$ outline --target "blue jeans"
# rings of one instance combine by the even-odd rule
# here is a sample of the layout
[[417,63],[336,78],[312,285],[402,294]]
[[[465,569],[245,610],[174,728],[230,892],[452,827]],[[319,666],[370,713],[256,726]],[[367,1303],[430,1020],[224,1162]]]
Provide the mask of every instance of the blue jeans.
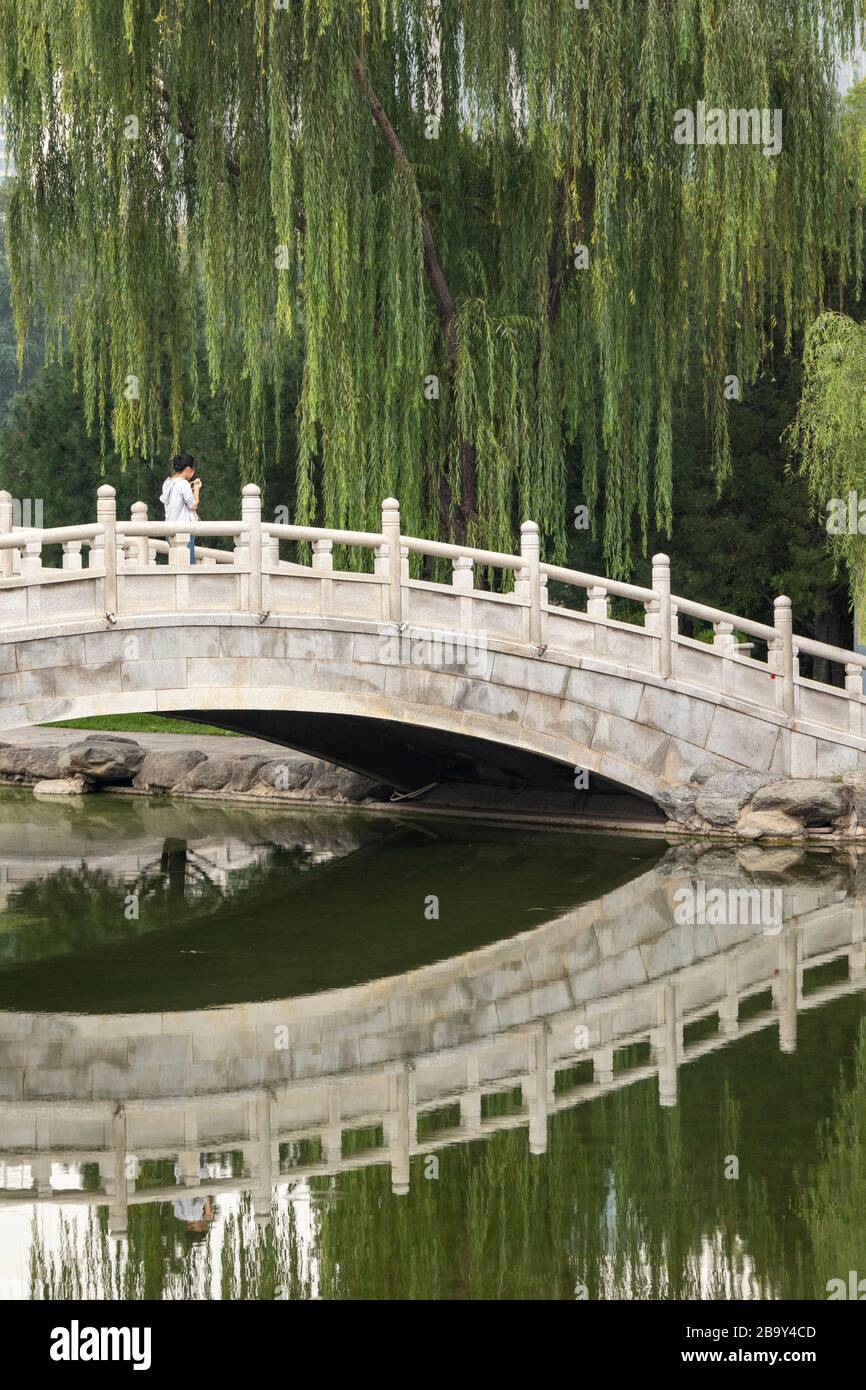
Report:
[[189,561],[190,565],[194,565],[196,563],[195,552],[195,541],[191,537],[188,543],[189,555]]

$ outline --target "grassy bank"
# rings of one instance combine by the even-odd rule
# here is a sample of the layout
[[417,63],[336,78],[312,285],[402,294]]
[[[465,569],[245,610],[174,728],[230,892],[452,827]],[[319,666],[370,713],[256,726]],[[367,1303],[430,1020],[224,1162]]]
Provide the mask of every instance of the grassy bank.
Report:
[[42,726],[48,728],[71,728],[87,730],[101,730],[122,733],[169,733],[180,734],[237,736],[230,731],[210,725],[144,713],[135,713],[127,715],[99,716],[76,720],[60,721]]

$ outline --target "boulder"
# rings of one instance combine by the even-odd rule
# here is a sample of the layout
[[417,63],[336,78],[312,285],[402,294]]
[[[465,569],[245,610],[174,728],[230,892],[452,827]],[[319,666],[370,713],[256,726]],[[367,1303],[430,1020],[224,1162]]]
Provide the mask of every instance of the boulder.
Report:
[[208,757],[197,762],[176,786],[176,790],[184,792],[205,790],[216,791],[226,789],[229,785],[234,767],[234,760],[228,757]]
[[804,834],[804,825],[802,819],[787,815],[781,810],[772,809],[759,811],[751,810],[742,813],[736,827],[738,836],[754,840],[767,837],[776,838],[790,838]]
[[739,848],[737,852],[738,863],[741,870],[757,877],[768,875],[774,887],[785,876],[792,882],[791,871],[804,862],[806,851],[804,846],[786,846],[762,847],[754,843]]
[[714,826],[725,827],[735,825],[742,807],[735,798],[702,795],[697,798],[696,805],[696,811],[703,821]]
[[853,802],[853,790],[849,785],[827,779],[792,779],[782,782],[772,782],[758,789],[752,800],[752,808],[755,812],[778,811],[800,820],[808,825],[829,825],[838,820],[849,817]]
[[146,756],[145,751],[136,741],[118,736],[97,734],[62,749],[59,762],[61,776],[73,776],[78,773],[92,781],[106,783],[131,783],[138,772]]
[[178,791],[208,790],[241,793],[249,791],[257,779],[260,768],[269,760],[265,755],[250,754],[233,757],[224,756],[201,758],[196,763],[176,785]]
[[57,778],[61,774],[60,761],[61,748],[53,746],[31,747],[11,744],[0,748],[0,779],[24,783]]
[[[853,808],[856,813],[858,822],[862,826],[866,826],[866,773],[858,771],[844,774],[844,784],[851,787],[853,803]],[[0,764],[4,753],[0,749]]]
[[685,823],[694,816],[698,790],[696,786],[686,785],[662,789],[656,796],[656,801],[669,819],[681,823]]
[[276,792],[295,793],[302,791],[307,785],[313,773],[317,760],[310,759],[306,760],[300,759],[267,759],[258,769],[253,790],[268,793]]
[[92,784],[84,777],[79,774],[66,778],[38,780],[33,787],[34,796],[60,796],[81,795],[92,791]]
[[270,759],[260,767],[252,790],[263,795],[283,794],[290,798],[310,801],[325,800],[357,803],[372,799],[383,799],[388,793],[382,785],[356,773],[321,760]]
[[700,765],[693,770],[690,777],[691,782],[701,785],[705,784],[711,777],[719,775],[727,770],[724,766],[708,762]]
[[232,771],[228,786],[229,790],[242,793],[248,792],[256,781],[262,766],[269,761],[268,755],[258,754],[239,755],[232,760]]
[[768,775],[749,768],[715,771],[703,781],[695,803],[697,814],[712,825],[727,826],[734,825],[743,807],[758,789],[774,780]]
[[134,787],[144,790],[167,791],[177,786],[188,773],[198,764],[205,760],[206,755],[198,750],[189,750],[180,752],[153,752],[146,755],[133,782]]

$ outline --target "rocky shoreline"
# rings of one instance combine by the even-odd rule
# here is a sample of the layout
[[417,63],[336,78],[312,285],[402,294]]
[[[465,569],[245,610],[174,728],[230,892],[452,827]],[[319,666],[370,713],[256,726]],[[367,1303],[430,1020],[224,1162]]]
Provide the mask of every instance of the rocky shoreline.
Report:
[[815,836],[848,839],[866,839],[866,773],[848,772],[836,778],[784,779],[748,769],[723,769],[707,762],[695,769],[689,782],[666,791],[658,798],[671,826],[694,835],[752,840],[795,840]]
[[[324,761],[289,750],[277,757],[272,746],[259,753],[207,753],[194,748],[149,751],[129,736],[99,732],[65,744],[0,743],[0,786],[28,786],[39,797],[76,797],[101,791],[279,803],[395,809],[391,787]],[[866,773],[849,772],[830,779],[777,779],[765,773],[707,763],[695,769],[689,782],[663,791],[657,800],[665,819],[636,821],[612,807],[594,812],[590,806],[579,812],[543,798],[509,798],[502,790],[492,803],[467,796],[467,788],[452,787],[450,795],[411,800],[408,808],[427,812],[482,813],[556,824],[584,824],[589,828],[661,834],[670,840],[861,843],[866,842]]]
[[274,758],[273,753],[211,756],[194,749],[149,752],[133,739],[119,735],[98,733],[66,745],[25,746],[13,744],[0,744],[0,785],[31,786],[37,796],[76,796],[110,789],[182,795],[223,793],[299,802],[343,803],[355,805],[388,800],[390,789],[367,778],[317,759],[287,753],[285,759]]

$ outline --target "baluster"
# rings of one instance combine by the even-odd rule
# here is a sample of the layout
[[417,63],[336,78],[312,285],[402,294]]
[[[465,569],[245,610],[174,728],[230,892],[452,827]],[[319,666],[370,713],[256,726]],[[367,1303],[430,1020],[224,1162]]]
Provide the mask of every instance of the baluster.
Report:
[[320,613],[324,614],[331,613],[333,608],[333,585],[331,576],[333,572],[333,541],[329,539],[320,539],[313,542],[312,549],[312,570],[322,576],[319,585]]
[[82,568],[82,541],[68,541],[63,543],[62,569],[66,571],[80,571]]
[[606,625],[610,618],[608,590],[602,586],[592,586],[587,591],[586,613],[592,624],[593,654],[600,659],[606,655],[607,647],[607,638]]
[[27,541],[22,548],[21,571],[22,575],[31,576],[40,574],[42,570],[42,541]]
[[452,574],[451,578],[452,588],[460,593],[459,604],[459,626],[462,631],[470,631],[472,627],[473,611],[473,604],[472,593],[474,585],[473,563],[470,557],[465,555],[452,559]]
[[609,620],[609,601],[607,589],[601,586],[593,586],[587,590],[586,614],[594,622]]
[[189,542],[191,538],[189,533],[175,532],[169,538],[168,564],[173,566],[190,567]]
[[465,592],[471,592],[473,588],[473,562],[469,556],[461,556],[452,560],[452,587]]
[[98,533],[90,542],[87,559],[87,569],[101,570],[103,565],[104,539],[102,535]]
[[730,662],[736,651],[736,640],[733,635],[733,624],[723,621],[713,622],[713,646],[722,658],[720,689],[724,692],[730,692],[733,687],[733,672]]

